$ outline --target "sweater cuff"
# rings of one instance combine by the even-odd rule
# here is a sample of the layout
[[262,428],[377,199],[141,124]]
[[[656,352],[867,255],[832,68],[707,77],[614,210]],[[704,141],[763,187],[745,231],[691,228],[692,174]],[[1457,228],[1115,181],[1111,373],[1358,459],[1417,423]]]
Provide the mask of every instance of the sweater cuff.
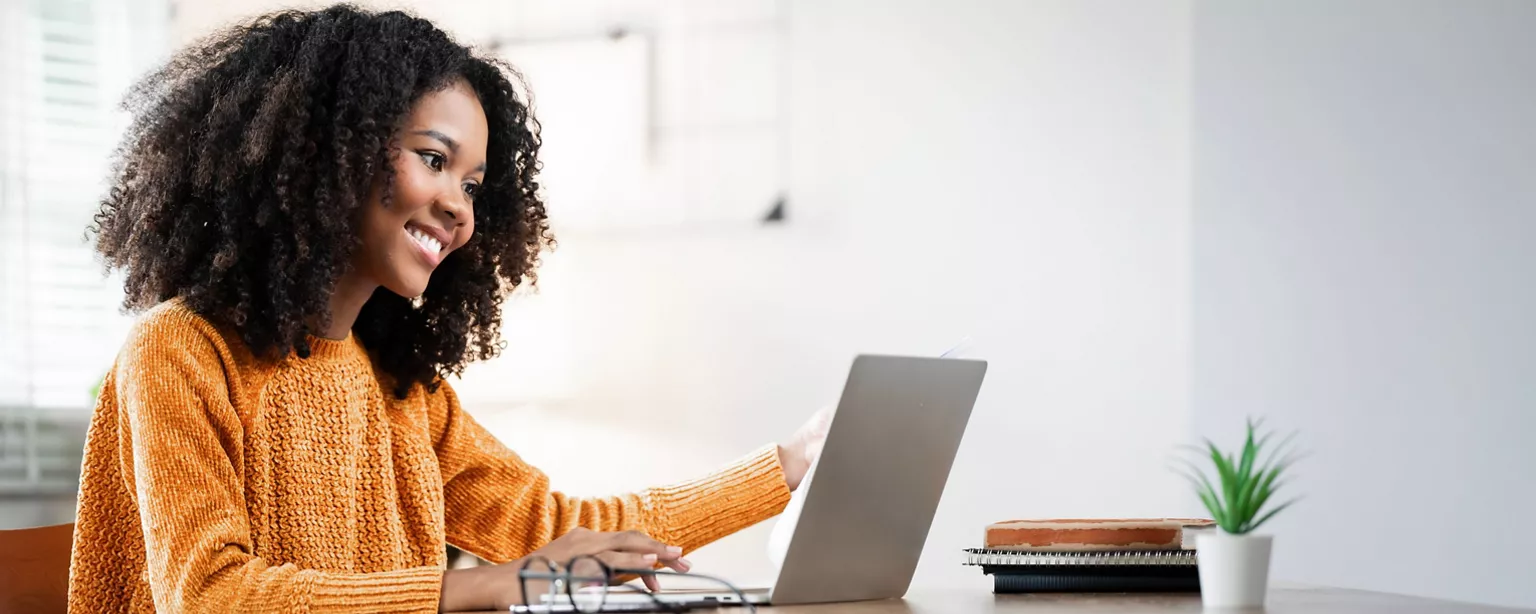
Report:
[[650,525],[650,533],[665,543],[678,546],[690,551],[777,515],[787,506],[790,496],[784,472],[779,462],[777,445],[769,445],[713,474],[702,478],[647,491],[644,500]]
[[366,574],[315,572],[311,586],[311,612],[354,611],[382,612],[436,612],[438,608],[444,570],[436,567],[416,567],[402,570]]

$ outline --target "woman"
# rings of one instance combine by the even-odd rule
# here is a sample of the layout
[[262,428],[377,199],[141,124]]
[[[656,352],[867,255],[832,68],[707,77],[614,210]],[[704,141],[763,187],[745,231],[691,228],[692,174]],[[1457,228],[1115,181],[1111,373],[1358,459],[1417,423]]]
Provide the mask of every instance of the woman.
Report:
[[[475,55],[426,21],[398,12],[375,14],[342,5],[317,12],[283,12],[225,32],[183,52],[136,88],[128,104],[136,114],[95,226],[98,249],[110,267],[126,271],[126,306],[146,310],[103,386],[86,446],[70,580],[71,611],[408,611],[498,609],[520,602],[517,559],[535,554],[557,561],[594,554],[616,567],[690,566],[681,554],[776,514],[803,476],[825,437],[826,417],[817,416],[784,444],[768,446],[708,478],[626,496],[581,501],[550,490],[547,477],[508,450],[464,412],[444,377],[497,353],[500,300],[516,285],[533,281],[540,251],[550,241],[545,209],[538,196],[538,129],[501,64]],[[445,571],[445,543],[502,565]]]

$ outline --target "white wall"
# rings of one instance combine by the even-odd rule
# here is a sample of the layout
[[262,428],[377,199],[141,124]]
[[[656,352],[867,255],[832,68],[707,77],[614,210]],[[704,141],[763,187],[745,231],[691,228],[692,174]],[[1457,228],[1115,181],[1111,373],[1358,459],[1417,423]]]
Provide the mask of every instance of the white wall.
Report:
[[1277,520],[1276,576],[1296,580],[1513,605],[1536,606],[1536,534],[1527,529],[1536,503],[1536,455],[1528,439],[1536,429],[1536,247],[1536,112],[1536,4],[1520,1],[1291,0],[1253,3],[1195,2],[1193,159],[1194,163],[1193,402],[1196,430],[1233,440],[1244,414],[1269,415],[1278,427],[1297,428],[1313,455],[1302,464],[1295,488],[1307,499]]

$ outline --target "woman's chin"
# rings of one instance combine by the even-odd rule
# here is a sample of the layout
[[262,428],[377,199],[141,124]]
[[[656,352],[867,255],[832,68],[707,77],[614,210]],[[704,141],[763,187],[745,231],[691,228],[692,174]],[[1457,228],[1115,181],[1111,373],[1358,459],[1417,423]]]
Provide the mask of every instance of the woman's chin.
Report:
[[404,298],[413,300],[417,299],[423,295],[427,286],[427,280],[422,280],[418,283],[402,281],[392,284],[385,285],[386,289]]

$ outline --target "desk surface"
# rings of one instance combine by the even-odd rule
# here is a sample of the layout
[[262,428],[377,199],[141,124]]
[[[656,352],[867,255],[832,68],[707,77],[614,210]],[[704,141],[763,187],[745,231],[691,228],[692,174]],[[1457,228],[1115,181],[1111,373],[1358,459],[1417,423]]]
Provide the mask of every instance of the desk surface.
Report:
[[[1203,611],[1198,595],[996,595],[983,591],[930,591],[918,590],[900,600],[760,608],[758,612],[786,614],[947,614],[951,613],[984,614],[1000,613],[1065,614],[1115,612],[1155,614]],[[1361,591],[1326,588],[1276,588],[1271,590],[1265,614],[1499,614],[1528,613],[1536,611],[1485,606]],[[733,608],[694,611],[699,612],[719,612],[725,614],[743,611]]]

